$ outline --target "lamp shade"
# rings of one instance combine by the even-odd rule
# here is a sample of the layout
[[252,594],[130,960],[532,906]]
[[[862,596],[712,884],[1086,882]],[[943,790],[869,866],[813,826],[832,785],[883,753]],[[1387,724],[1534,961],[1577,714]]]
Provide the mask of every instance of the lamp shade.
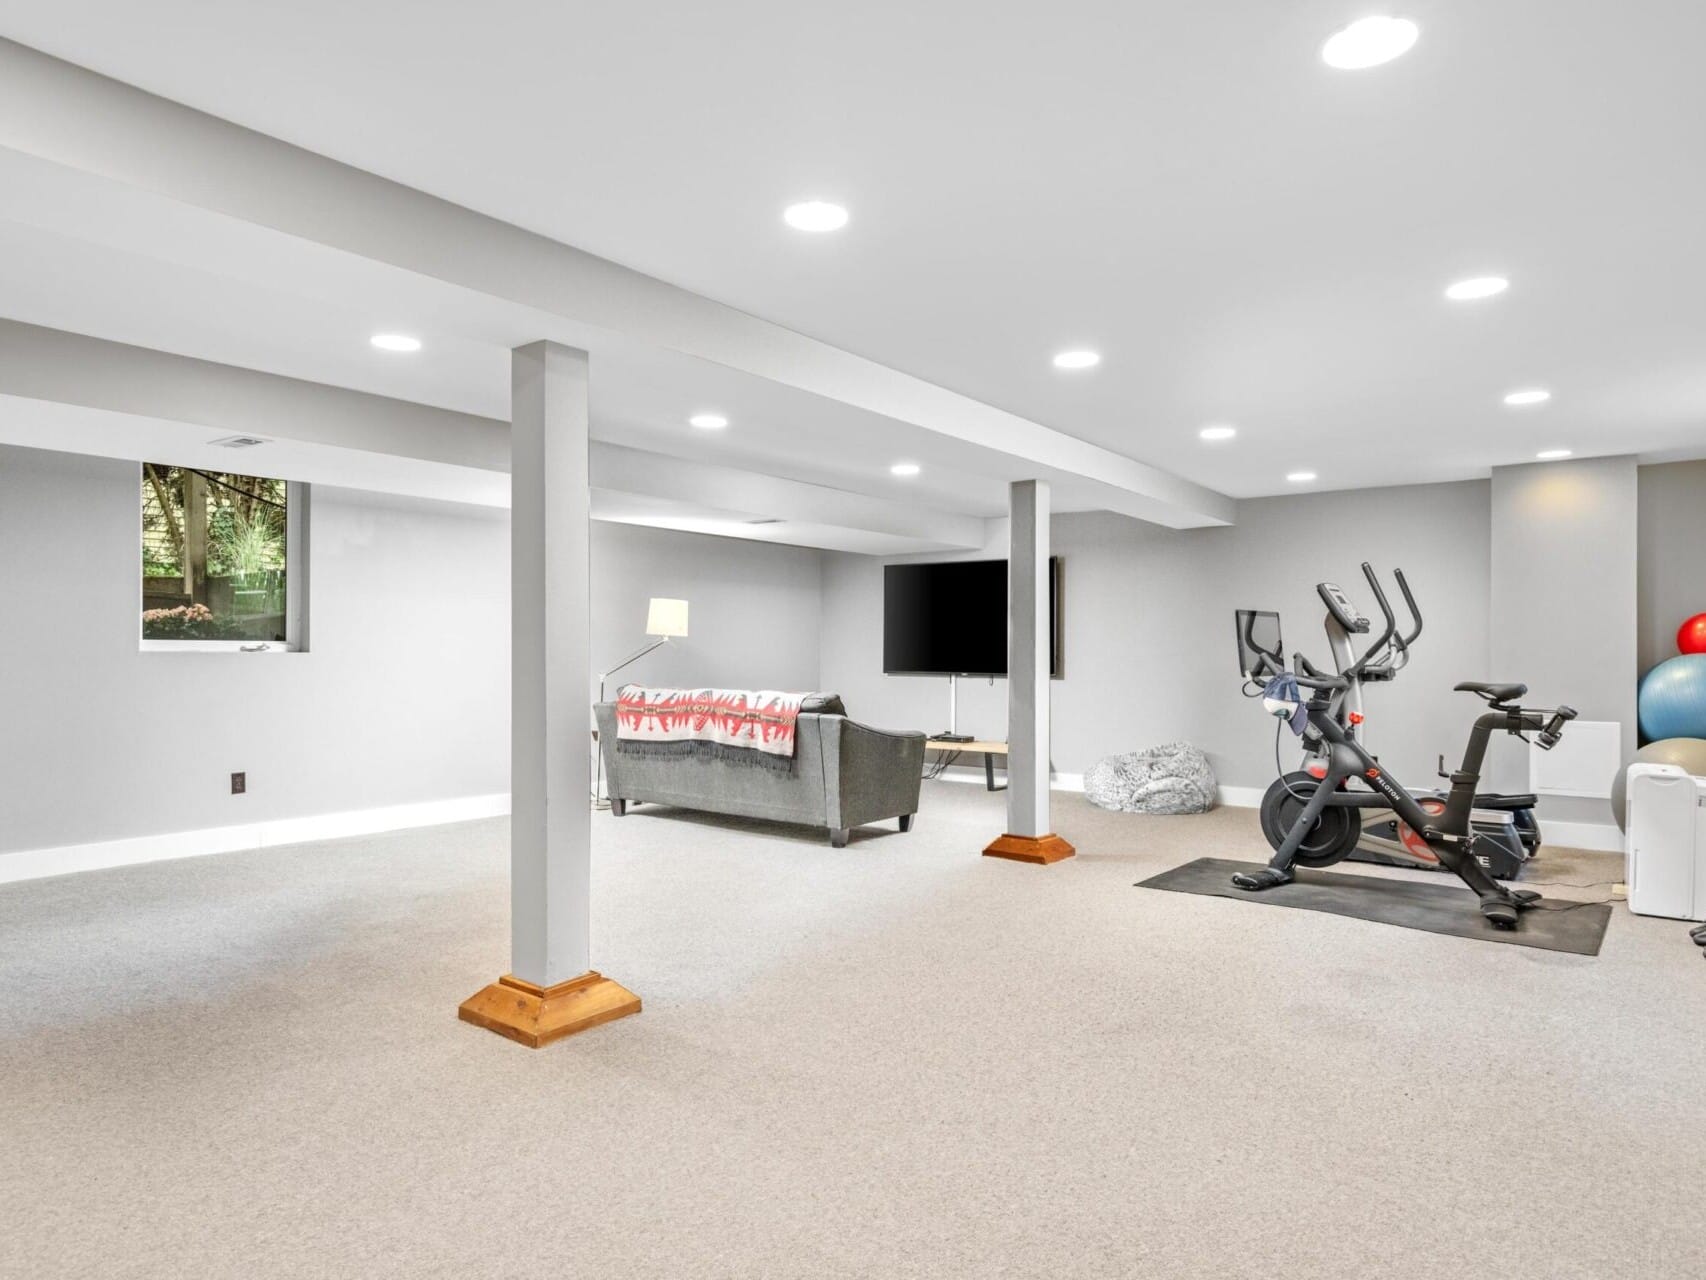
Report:
[[688,633],[689,604],[686,600],[663,598],[651,598],[649,603],[646,634],[657,637],[686,637]]

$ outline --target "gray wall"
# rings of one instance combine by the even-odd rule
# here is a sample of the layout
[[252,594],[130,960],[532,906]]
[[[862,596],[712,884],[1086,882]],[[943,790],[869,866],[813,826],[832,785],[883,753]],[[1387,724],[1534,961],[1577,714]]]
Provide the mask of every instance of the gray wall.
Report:
[[609,692],[629,681],[672,687],[717,687],[815,690],[818,683],[821,553],[814,550],[595,521],[592,527],[593,662],[596,675],[650,642],[644,633],[648,600],[654,596],[686,599],[689,603],[689,637],[668,643],[610,678]]
[[[496,792],[508,789],[508,530],[505,512],[321,488],[315,495],[313,653],[283,657],[137,653],[135,611],[137,497],[134,464],[0,446],[0,852]],[[1626,459],[1500,471],[1496,480],[1244,501],[1233,528],[1173,532],[1109,514],[1057,515],[1051,529],[1063,566],[1063,679],[1052,682],[1055,769],[1079,774],[1104,755],[1182,737],[1206,747],[1225,785],[1262,788],[1273,777],[1271,722],[1238,693],[1230,610],[1239,604],[1282,611],[1288,648],[1326,659],[1314,581],[1334,578],[1372,613],[1358,562],[1407,568],[1428,620],[1413,662],[1397,683],[1369,689],[1370,743],[1405,780],[1428,781],[1438,753],[1458,754],[1475,704],[1449,687],[1465,677],[1525,679],[1541,697],[1567,697],[1588,717],[1634,721],[1635,468]],[[692,602],[691,633],[616,676],[657,684],[837,689],[857,719],[936,731],[946,726],[946,681],[881,675],[882,560],[599,522],[593,529],[594,666],[610,666],[641,645],[648,597],[677,595]],[[1698,549],[1706,535],[1706,463],[1641,468],[1640,564],[1642,653],[1669,647],[1676,620],[1699,609]],[[963,683],[961,731],[1005,737],[1005,683]],[[1519,784],[1526,775],[1522,747],[1500,740],[1488,776]],[[967,558],[1005,556],[1005,523],[992,521],[990,545]],[[251,794],[229,797],[227,773],[248,770]],[[1555,816],[1602,822],[1598,802]]]
[[[314,494],[312,653],[287,655],[138,652],[139,495],[136,463],[11,448],[0,451],[0,695],[7,712],[0,740],[0,852],[506,791],[508,783],[507,521],[501,512],[320,489]],[[230,796],[228,774],[247,771],[249,794]]]
[[[1632,456],[1497,468],[1492,473],[1491,617],[1490,646],[1495,678],[1524,681],[1531,690],[1528,703],[1547,706],[1567,701],[1584,720],[1621,722],[1625,759],[1634,751],[1636,735],[1637,468]],[[1542,816],[1604,823],[1611,816],[1605,800],[1548,798]],[[1526,765],[1487,770],[1495,786],[1526,787]]]
[[1675,654],[1675,631],[1685,619],[1706,610],[1706,460],[1644,466],[1638,472],[1639,513],[1638,520],[1639,557],[1637,656],[1640,674]]
[[[315,489],[312,534],[312,653],[290,655],[142,653],[137,649],[138,487],[136,463],[0,446],[0,853],[507,791],[509,696],[508,512],[325,488]],[[692,601],[691,635],[624,672],[648,681],[809,688],[817,682],[819,575],[818,552],[599,523],[593,529],[594,663],[614,662],[642,642],[647,596],[676,594]],[[249,794],[230,796],[228,774],[247,771]]]
[[[1263,788],[1273,777],[1273,722],[1239,693],[1232,613],[1238,605],[1281,610],[1288,650],[1304,649],[1317,663],[1328,660],[1314,582],[1335,579],[1371,614],[1375,609],[1358,568],[1364,558],[1386,573],[1403,566],[1420,598],[1428,626],[1402,679],[1368,690],[1370,742],[1400,776],[1419,785],[1432,777],[1437,753],[1459,753],[1474,707],[1467,695],[1449,693],[1452,682],[1487,675],[1489,503],[1486,481],[1245,501],[1235,526],[1175,532],[1106,514],[1058,515],[1053,524],[1054,551],[1063,557],[1063,679],[1053,682],[1054,767],[1062,773],[1080,773],[1106,754],[1184,738],[1206,748],[1224,785]],[[822,684],[843,693],[853,716],[889,726],[940,730],[946,721],[946,680],[881,675],[882,560],[831,554],[825,560]],[[1004,738],[1006,689],[998,682],[961,682],[961,731]],[[978,555],[1004,556],[1006,530],[997,523],[991,545]]]

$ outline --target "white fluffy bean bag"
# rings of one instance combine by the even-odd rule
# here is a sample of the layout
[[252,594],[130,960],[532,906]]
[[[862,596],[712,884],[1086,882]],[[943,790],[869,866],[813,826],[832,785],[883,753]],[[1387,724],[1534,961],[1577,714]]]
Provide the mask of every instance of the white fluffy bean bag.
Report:
[[1215,804],[1217,786],[1214,772],[1203,752],[1188,743],[1174,742],[1137,752],[1110,756],[1098,762],[1085,776],[1086,798],[1100,807],[1119,811],[1155,814],[1191,814],[1209,811]]

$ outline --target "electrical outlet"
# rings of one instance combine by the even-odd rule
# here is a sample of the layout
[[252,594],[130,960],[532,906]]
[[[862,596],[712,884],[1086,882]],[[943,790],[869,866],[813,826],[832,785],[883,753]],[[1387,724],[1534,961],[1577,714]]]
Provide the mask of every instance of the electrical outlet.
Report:
[[246,790],[246,772],[232,772],[231,777],[231,794],[236,795],[244,794]]

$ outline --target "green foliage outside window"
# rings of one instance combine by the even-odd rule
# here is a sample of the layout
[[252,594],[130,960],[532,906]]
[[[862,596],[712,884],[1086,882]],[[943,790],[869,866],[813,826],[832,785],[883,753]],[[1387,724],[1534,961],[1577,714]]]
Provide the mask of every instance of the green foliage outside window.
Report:
[[160,640],[226,640],[284,642],[286,635],[289,512],[287,483],[283,480],[154,464],[142,464],[142,638]]

